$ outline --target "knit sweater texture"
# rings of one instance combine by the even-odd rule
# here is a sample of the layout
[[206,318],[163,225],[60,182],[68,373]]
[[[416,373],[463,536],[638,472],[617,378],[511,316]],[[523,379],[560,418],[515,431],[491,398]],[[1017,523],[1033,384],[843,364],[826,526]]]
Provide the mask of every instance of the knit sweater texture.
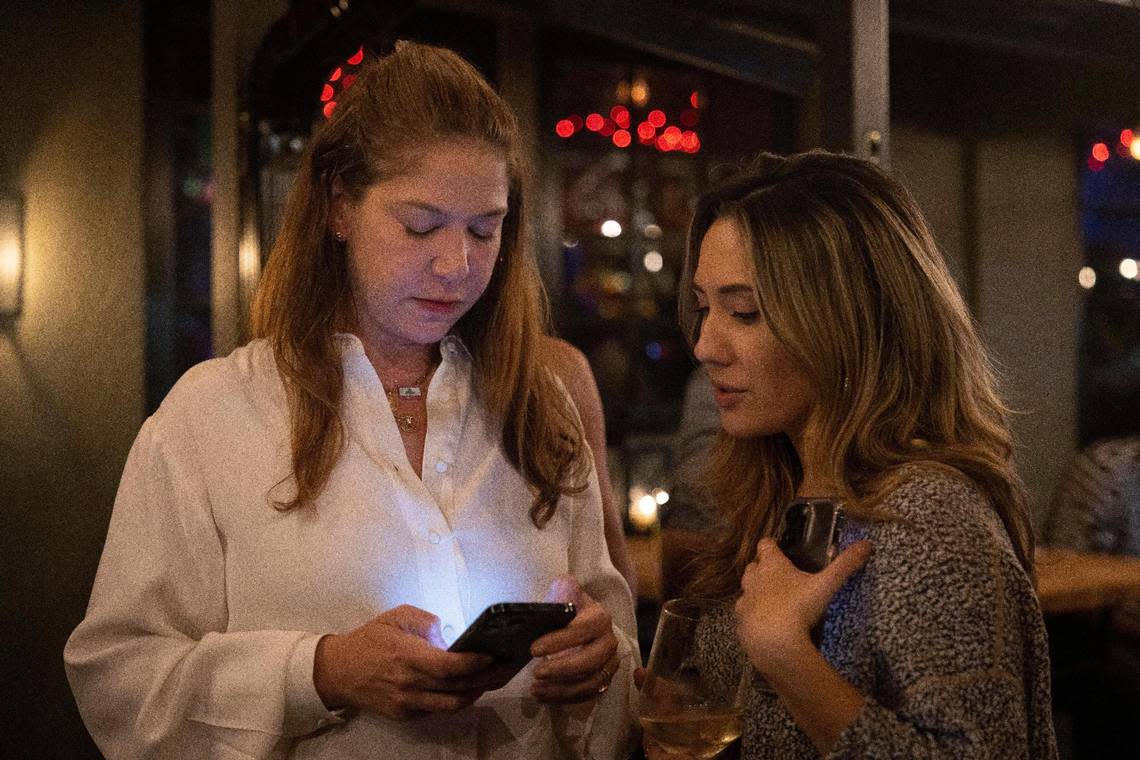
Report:
[[[1031,582],[1018,561],[1000,519],[969,480],[932,468],[911,467],[882,506],[898,520],[871,523],[848,520],[840,544],[866,538],[873,543],[873,556],[833,599],[824,617],[819,647],[826,660],[865,697],[865,706],[840,737],[827,758],[872,758],[980,760],[1028,758],[1047,760],[1058,757],[1051,713],[1048,647],[1041,611]],[[768,758],[795,760],[820,756],[773,692],[755,674],[747,700],[744,734],[738,751],[743,759]],[[730,613],[704,619],[699,633],[702,666],[726,679],[742,657]]]

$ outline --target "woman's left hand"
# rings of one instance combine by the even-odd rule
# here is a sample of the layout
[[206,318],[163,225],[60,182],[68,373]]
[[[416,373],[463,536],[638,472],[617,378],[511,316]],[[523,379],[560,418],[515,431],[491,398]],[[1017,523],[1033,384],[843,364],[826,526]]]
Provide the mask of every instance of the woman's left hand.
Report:
[[554,581],[546,597],[547,601],[572,602],[577,606],[577,613],[572,621],[564,628],[542,636],[531,646],[531,654],[544,660],[534,668],[534,682],[530,693],[539,701],[549,703],[570,703],[583,702],[597,697],[608,689],[611,680],[621,665],[617,654],[618,642],[613,632],[612,619],[609,613],[582,590],[575,579],[564,575]]
[[822,616],[831,600],[851,575],[866,563],[872,548],[868,541],[859,541],[846,548],[824,569],[814,574],[801,571],[790,562],[771,537],[759,541],[756,557],[747,567],[742,580],[742,595],[736,603],[738,637],[757,671],[764,674],[786,662],[805,647],[811,647],[810,631]]

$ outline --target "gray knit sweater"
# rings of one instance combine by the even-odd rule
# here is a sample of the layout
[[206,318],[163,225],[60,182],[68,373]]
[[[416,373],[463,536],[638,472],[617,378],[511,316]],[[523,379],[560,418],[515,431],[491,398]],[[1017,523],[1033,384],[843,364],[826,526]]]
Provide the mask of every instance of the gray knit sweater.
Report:
[[[968,481],[931,469],[913,468],[884,506],[901,521],[879,524],[849,523],[842,540],[845,544],[866,536],[874,545],[872,558],[833,599],[824,619],[820,649],[828,661],[866,697],[865,707],[840,738],[828,758],[1052,759],[1057,757],[1050,702],[1050,676],[1046,635],[1037,599],[998,518],[981,495]],[[748,700],[741,754],[743,758],[811,759],[819,755],[773,693],[758,688],[755,680]],[[740,657],[732,620],[726,615],[704,621],[701,632],[703,665],[729,678],[729,663]]]

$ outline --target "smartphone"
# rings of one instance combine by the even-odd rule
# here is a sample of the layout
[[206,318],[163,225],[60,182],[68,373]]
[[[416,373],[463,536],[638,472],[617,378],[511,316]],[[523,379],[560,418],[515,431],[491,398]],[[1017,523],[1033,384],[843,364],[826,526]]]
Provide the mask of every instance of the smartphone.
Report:
[[530,648],[533,642],[543,635],[564,627],[574,618],[576,611],[573,603],[499,603],[487,607],[448,649],[453,652],[474,652],[489,655],[499,664],[512,667],[515,673],[531,660]]
[[797,499],[790,503],[785,513],[777,542],[780,548],[793,564],[803,571],[814,573],[820,571],[833,559],[838,550],[838,544],[845,518],[841,503],[828,499]]

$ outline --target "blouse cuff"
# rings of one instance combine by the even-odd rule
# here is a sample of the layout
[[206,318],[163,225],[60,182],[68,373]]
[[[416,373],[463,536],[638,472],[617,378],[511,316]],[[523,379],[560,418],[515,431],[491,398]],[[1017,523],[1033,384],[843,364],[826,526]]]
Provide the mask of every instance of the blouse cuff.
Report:
[[313,677],[316,646],[324,635],[305,635],[294,648],[289,660],[286,681],[286,699],[283,731],[285,736],[301,736],[344,721],[345,709],[330,710],[325,706],[316,689]]
[[607,690],[597,698],[583,703],[560,705],[551,710],[555,732],[564,756],[594,760],[608,760],[628,757],[631,750],[632,724],[630,720],[636,697],[632,674],[636,665],[636,646],[615,623],[614,632],[618,640],[619,666]]

